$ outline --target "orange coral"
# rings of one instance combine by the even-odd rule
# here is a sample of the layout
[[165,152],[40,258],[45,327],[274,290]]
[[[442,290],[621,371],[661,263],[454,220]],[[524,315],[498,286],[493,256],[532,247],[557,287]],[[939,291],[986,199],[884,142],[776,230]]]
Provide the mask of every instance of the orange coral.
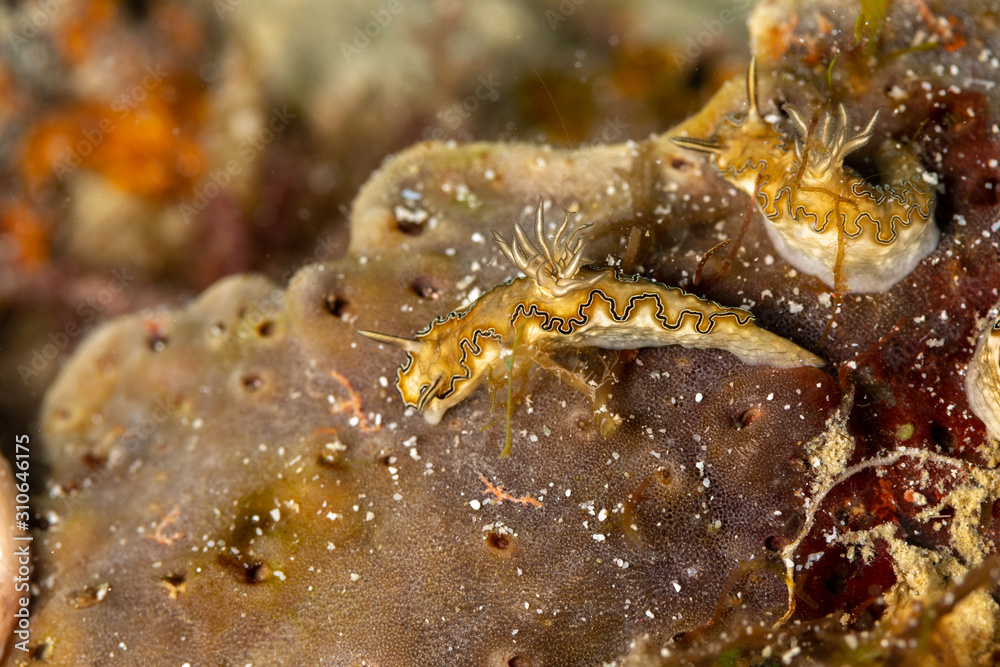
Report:
[[102,35],[109,26],[116,15],[118,3],[113,0],[91,0],[80,4],[76,12],[56,29],[53,42],[65,59],[72,63],[79,63],[85,60],[90,53],[94,43],[101,39]]
[[0,209],[0,228],[5,233],[10,235],[18,248],[18,260],[29,270],[35,270],[45,264],[49,257],[48,235],[45,224],[34,208],[23,201],[16,200]]
[[99,172],[125,191],[148,196],[160,196],[189,187],[203,171],[205,156],[196,135],[204,109],[203,95],[191,85],[161,69],[149,67],[138,83],[110,101],[77,103],[51,115],[39,123],[26,141],[22,166],[26,182],[31,189],[38,189],[53,174],[60,182],[79,166]]
[[956,29],[959,20],[951,14],[945,18],[935,17],[923,0],[917,0],[917,5],[921,18],[926,24],[929,30],[940,38],[941,43],[948,52],[954,52],[965,46],[966,40]]

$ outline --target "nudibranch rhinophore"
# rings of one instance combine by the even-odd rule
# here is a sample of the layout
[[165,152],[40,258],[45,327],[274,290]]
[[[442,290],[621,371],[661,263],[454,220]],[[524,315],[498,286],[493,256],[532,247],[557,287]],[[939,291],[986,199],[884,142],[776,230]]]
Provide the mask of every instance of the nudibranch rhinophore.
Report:
[[1000,441],[1000,317],[996,317],[981,333],[975,353],[966,370],[966,389],[968,401],[973,413],[984,422],[988,435]]
[[[834,290],[845,284],[848,292],[884,292],[908,275],[938,244],[940,233],[933,220],[935,174],[926,171],[912,151],[897,144],[885,144],[880,152],[890,166],[881,186],[869,183],[843,162],[845,157],[870,142],[878,115],[877,111],[860,130],[854,133],[843,105],[839,105],[836,114],[824,112],[813,126],[792,106],[784,105],[792,132],[777,130],[760,115],[757,102],[756,60],[752,58],[747,77],[748,114],[740,120],[727,119],[720,124],[711,140],[676,136],[671,140],[680,146],[714,155],[715,163],[724,178],[756,199],[764,216],[769,237],[779,253],[793,268],[817,277]],[[836,278],[847,278],[839,286]]]
[[498,285],[461,312],[456,311],[434,320],[412,340],[359,329],[359,333],[378,341],[401,347],[408,357],[399,370],[397,387],[405,404],[422,412],[429,423],[437,423],[448,409],[468,397],[484,379],[499,380],[507,370],[506,355],[526,354],[532,361],[554,372],[565,371],[555,363],[552,356],[569,348],[595,347],[614,350],[677,345],[687,348],[718,348],[732,353],[745,363],[778,367],[823,366],[825,361],[795,344],[753,324],[754,316],[746,310],[726,307],[648,279],[620,275],[615,269],[583,267],[583,227],[576,227],[567,235],[569,212],[550,245],[543,232],[543,207],[540,199],[535,216],[536,248],[517,224],[511,244],[494,231],[495,241],[506,258],[527,276]]

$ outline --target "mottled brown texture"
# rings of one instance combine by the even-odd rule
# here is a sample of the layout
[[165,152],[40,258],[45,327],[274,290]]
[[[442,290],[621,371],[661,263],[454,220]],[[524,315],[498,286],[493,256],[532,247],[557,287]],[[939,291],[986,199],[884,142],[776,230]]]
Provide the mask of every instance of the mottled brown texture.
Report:
[[[455,408],[434,428],[415,415],[403,417],[393,387],[379,387],[378,375],[390,375],[395,355],[350,345],[371,346],[327,308],[331,295],[345,301],[361,322],[417,298],[403,290],[375,296],[390,266],[405,276],[408,266],[397,260],[325,264],[302,272],[284,294],[262,279],[232,278],[216,286],[184,312],[119,320],[88,341],[48,398],[47,443],[61,450],[51,474],[64,494],[45,503],[58,517],[42,541],[56,559],[69,544],[86,557],[40,575],[47,584],[33,621],[35,638],[52,640],[51,661],[72,665],[127,644],[129,660],[155,656],[184,639],[191,659],[214,653],[220,628],[229,627],[227,660],[302,663],[301,652],[343,663],[410,664],[412,658],[503,665],[507,655],[526,655],[536,664],[584,664],[592,656],[614,657],[640,627],[669,635],[707,621],[734,566],[773,554],[767,544],[788,532],[788,520],[803,513],[794,490],[804,484],[801,444],[820,434],[838,390],[818,369],[774,370],[744,366],[727,353],[665,348],[640,352],[610,403],[627,418],[612,441],[597,435],[586,399],[543,374],[531,379],[526,406],[514,414],[514,456],[500,461],[503,421],[490,418],[486,391]],[[785,589],[779,576],[756,570],[755,612],[784,613]],[[538,498],[542,508],[505,502],[472,509],[469,500],[487,501],[480,473],[512,493]],[[119,628],[136,605],[158,609],[154,643],[147,627]],[[296,621],[278,640],[266,630],[276,609]],[[745,427],[740,416],[752,408],[761,415]],[[410,268],[423,276],[426,260],[416,260]],[[70,627],[90,627],[84,642]],[[773,482],[761,487],[757,480],[776,471]],[[104,530],[92,529],[96,507]],[[767,442],[767,460],[753,455]],[[352,410],[355,390],[363,412]]]

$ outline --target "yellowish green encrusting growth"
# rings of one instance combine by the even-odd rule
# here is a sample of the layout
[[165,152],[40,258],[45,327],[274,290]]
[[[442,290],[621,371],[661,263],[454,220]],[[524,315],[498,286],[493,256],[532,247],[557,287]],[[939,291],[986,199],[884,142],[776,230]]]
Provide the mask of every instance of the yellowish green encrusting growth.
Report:
[[683,147],[711,154],[723,177],[756,199],[765,218],[768,234],[776,249],[790,265],[843,292],[884,292],[908,275],[920,261],[937,247],[940,234],[933,220],[935,175],[925,170],[911,150],[888,143],[881,152],[888,167],[882,186],[870,183],[844,164],[845,157],[869,143],[879,112],[874,113],[860,130],[854,132],[843,104],[834,113],[822,112],[815,123],[790,105],[783,106],[793,130],[789,133],[772,127],[758,111],[756,83],[756,62],[752,61],[747,75],[748,115],[738,121],[728,119],[721,123],[712,139],[676,137],[672,141]]
[[613,269],[582,268],[584,243],[580,226],[569,231],[569,213],[550,244],[543,233],[543,211],[541,200],[535,213],[537,248],[516,224],[512,243],[495,233],[496,243],[510,262],[527,275],[496,286],[461,313],[457,311],[438,318],[412,340],[359,329],[364,336],[405,349],[408,358],[399,370],[397,386],[406,405],[421,411],[429,422],[437,423],[448,409],[468,397],[485,379],[498,381],[507,370],[504,357],[517,351],[589,393],[585,381],[560,368],[552,356],[569,348],[595,347],[612,350],[678,345],[687,348],[714,348],[729,351],[747,364],[781,367],[823,366],[825,361],[787,340],[755,326],[750,311],[726,307],[657,282],[637,277],[625,277]]

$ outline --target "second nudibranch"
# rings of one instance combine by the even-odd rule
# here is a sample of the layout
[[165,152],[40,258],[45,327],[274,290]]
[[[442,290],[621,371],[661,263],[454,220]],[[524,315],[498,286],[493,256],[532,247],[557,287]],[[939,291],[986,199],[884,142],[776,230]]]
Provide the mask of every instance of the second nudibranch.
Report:
[[553,362],[553,356],[568,349],[590,347],[617,350],[676,345],[688,348],[716,348],[732,353],[745,363],[778,367],[823,366],[825,361],[786,339],[755,326],[750,311],[727,307],[648,279],[622,276],[616,270],[583,267],[583,228],[577,227],[567,235],[568,215],[550,245],[543,232],[542,201],[536,210],[536,248],[517,224],[510,244],[494,231],[495,241],[509,261],[526,275],[496,286],[465,309],[437,318],[411,340],[359,329],[364,336],[405,349],[408,358],[398,371],[397,387],[405,404],[422,412],[429,423],[438,423],[446,411],[469,396],[484,380],[499,380],[508,369],[506,357],[511,354],[525,354],[535,362],[562,375],[570,373]]
[[757,102],[755,58],[747,73],[748,114],[739,121],[725,119],[711,140],[675,136],[671,141],[683,147],[711,154],[723,177],[755,199],[766,220],[767,233],[779,254],[796,269],[819,278],[829,287],[838,289],[837,274],[849,293],[884,292],[908,275],[938,244],[940,233],[933,220],[935,175],[925,170],[912,150],[889,142],[880,149],[882,160],[890,165],[881,185],[870,184],[843,162],[845,157],[869,143],[879,112],[874,113],[861,130],[854,133],[842,104],[836,114],[823,113],[813,127],[792,105],[783,105],[793,131],[778,131],[760,115]]
[[967,397],[972,411],[983,421],[989,436],[1000,441],[1000,317],[996,317],[982,330],[974,356],[967,368],[966,375]]

